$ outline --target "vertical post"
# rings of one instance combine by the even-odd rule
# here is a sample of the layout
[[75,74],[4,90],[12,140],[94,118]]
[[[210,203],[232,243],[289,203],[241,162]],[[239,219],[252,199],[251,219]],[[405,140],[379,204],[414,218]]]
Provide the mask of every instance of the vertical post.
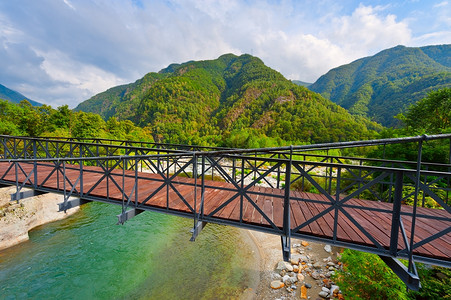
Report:
[[234,156],[232,159],[232,177],[233,181],[236,181],[236,161]]
[[[197,206],[197,159],[196,152],[193,152],[193,168],[194,186],[194,212],[193,216],[194,224],[194,230],[196,229],[198,218],[196,218]],[[199,212],[200,214],[200,209]]]
[[169,154],[167,154],[166,165],[166,209],[169,210],[169,175],[169,167],[170,169],[169,162]]
[[281,238],[283,254],[283,258],[286,262],[290,259],[291,237],[290,211],[290,191],[291,177],[292,157],[293,147],[291,144],[290,149],[290,158],[286,166],[286,171],[285,188],[284,199],[283,222],[283,234]]
[[80,182],[79,180],[80,188],[80,200],[83,196],[83,163],[84,163],[82,159],[83,157],[83,149],[81,144],[80,147],[80,159],[79,163],[80,169]]
[[397,250],[398,244],[398,239],[400,223],[401,215],[400,216],[402,196],[403,180],[403,171],[396,172],[394,197],[393,202],[393,210],[391,230],[390,241],[390,252],[392,256],[396,257]]
[[241,188],[240,195],[240,222],[242,222],[243,214],[243,204],[244,196],[242,192],[241,192],[244,188],[244,158],[242,158],[241,163],[241,178],[240,190]]
[[415,232],[416,214],[419,189],[420,178],[421,174],[421,167],[422,151],[423,141],[427,138],[424,134],[418,142],[418,152],[417,159],[416,176],[415,187],[414,202],[412,219],[411,232],[409,256],[408,272],[412,272],[414,268],[413,260],[412,259],[413,251],[413,247]]
[[[277,168],[277,189],[281,188],[280,187],[280,164]],[[280,162],[280,153],[278,153],[278,162]]]
[[33,166],[34,178],[34,189],[36,189],[38,184],[38,180],[37,165],[37,150],[36,139],[33,139],[33,155],[34,163],[33,161],[34,167]]
[[341,167],[338,167],[337,172],[337,181],[336,194],[334,214],[334,221],[333,236],[333,240],[336,241],[337,239],[338,218],[338,210],[337,202],[338,204],[340,200],[340,196],[341,174]]

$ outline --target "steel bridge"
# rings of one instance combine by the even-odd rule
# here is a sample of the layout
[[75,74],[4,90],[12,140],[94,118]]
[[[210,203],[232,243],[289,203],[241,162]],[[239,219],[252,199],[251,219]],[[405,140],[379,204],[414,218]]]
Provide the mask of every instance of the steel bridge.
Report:
[[[280,235],[284,260],[289,260],[292,237],[378,254],[409,288],[416,290],[420,287],[415,261],[451,268],[451,134],[427,136],[259,149],[230,149],[98,139],[42,138],[0,136],[0,185],[16,187],[16,192],[10,196],[13,201],[47,192],[64,194],[64,201],[58,208],[62,211],[92,201],[97,201],[120,205],[122,210],[118,217],[118,223],[123,223],[141,212],[152,211],[185,217],[193,219],[192,241],[207,223],[228,225]],[[417,161],[405,161],[334,155],[331,153],[357,153],[361,147],[386,148],[394,143],[416,151]],[[440,143],[449,149],[449,162],[444,164],[422,162],[422,151],[430,143]],[[397,259],[408,260],[407,267]]]

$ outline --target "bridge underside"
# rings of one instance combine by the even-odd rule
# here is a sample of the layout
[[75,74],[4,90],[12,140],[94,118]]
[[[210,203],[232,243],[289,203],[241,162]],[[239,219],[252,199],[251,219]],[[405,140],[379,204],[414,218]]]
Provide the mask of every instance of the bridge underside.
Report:
[[[393,208],[393,204],[352,198],[344,204],[345,211],[339,211],[324,195],[304,192],[290,191],[290,236],[374,253],[388,257],[391,241],[390,234]],[[278,235],[286,236],[283,226],[283,190],[256,186],[247,189],[245,198],[230,183],[206,180],[204,184],[204,204],[202,221],[212,223],[234,226]],[[163,184],[160,175],[140,172],[138,181],[137,202],[133,199],[130,208],[139,207],[140,212],[146,210],[193,218],[194,196],[193,179],[180,177],[172,180],[171,186]],[[119,205],[123,204],[123,192],[113,182],[122,183],[122,171],[118,170],[116,174],[111,174],[110,180],[98,181],[104,175],[94,167],[90,167],[90,176],[83,180],[83,188],[78,185],[75,190],[91,191],[89,194],[72,193],[71,196],[81,197],[80,203],[71,203],[68,207],[61,206],[62,210],[90,201],[98,201]],[[451,232],[413,250],[415,261],[448,266],[451,262]],[[437,210],[419,207],[417,212],[419,216],[416,221],[417,240],[421,242],[426,237],[449,229],[451,225],[445,210]],[[62,176],[58,184],[55,176],[50,176],[54,168],[50,166],[40,165],[38,170],[39,186],[36,190],[40,192],[50,192],[64,194]],[[0,174],[5,174],[1,179],[1,185],[15,185],[16,176],[12,169],[8,173],[9,164],[0,163]],[[400,214],[404,214],[403,224],[406,229],[406,235],[410,235],[411,219],[407,216],[413,212],[411,206],[402,205]],[[125,178],[123,191],[132,191],[134,183],[134,171],[125,171],[131,176]],[[66,166],[66,181],[76,182],[79,172]],[[399,258],[407,258],[407,252],[403,255],[402,251],[405,247],[403,236],[399,233],[397,252]],[[432,214],[442,219],[433,222],[420,216],[427,216]],[[26,174],[34,168],[32,164],[23,167]],[[133,217],[135,213],[123,217],[122,222]],[[203,187],[197,186],[197,195],[201,195]],[[23,175],[18,181],[22,182],[27,178]],[[67,184],[66,193],[73,189]],[[29,183],[23,186],[34,188]],[[46,180],[45,185],[39,182]]]

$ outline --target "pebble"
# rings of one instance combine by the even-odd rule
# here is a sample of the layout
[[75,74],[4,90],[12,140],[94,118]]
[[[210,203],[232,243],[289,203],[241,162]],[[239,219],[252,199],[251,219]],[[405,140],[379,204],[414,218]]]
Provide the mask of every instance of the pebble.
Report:
[[302,241],[301,244],[303,247],[306,247],[310,244],[308,242],[304,241]]
[[311,275],[310,275],[313,279],[318,280],[320,278],[320,274],[319,273],[315,271],[316,272],[311,273]]
[[313,268],[317,269],[321,269],[322,265],[320,262],[317,262],[313,264]]
[[271,288],[274,289],[279,289],[283,287],[284,287],[284,283],[279,280],[274,280],[276,281],[272,281],[271,284]]
[[332,251],[331,246],[326,244],[324,247],[324,250],[329,253],[333,252]]
[[321,291],[319,294],[319,296],[323,298],[327,298],[329,294],[330,293],[324,292],[326,291]]
[[[334,294],[335,290],[339,290],[339,287],[336,285],[332,285],[330,289],[330,293],[333,294]],[[338,291],[337,292],[338,294]]]
[[304,283],[304,286],[307,288],[311,288],[312,286],[312,285],[308,283]]
[[302,274],[297,274],[297,277],[298,281],[304,281],[305,280],[305,276]]
[[326,288],[327,287],[322,287],[322,291],[327,292],[325,293],[330,293],[330,289]]

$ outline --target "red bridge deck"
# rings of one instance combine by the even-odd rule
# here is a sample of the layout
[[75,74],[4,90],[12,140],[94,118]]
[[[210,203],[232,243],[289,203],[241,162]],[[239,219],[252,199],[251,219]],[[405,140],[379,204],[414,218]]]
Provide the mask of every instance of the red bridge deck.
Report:
[[[272,227],[255,206],[259,207],[278,228],[283,229],[283,190],[256,186],[249,188],[245,193],[256,205],[254,205],[244,196],[241,209],[241,197],[238,193],[237,187],[230,183],[207,180],[205,184],[204,205],[204,214],[208,216],[228,200],[235,198],[211,216],[210,220],[226,220],[237,227],[243,224],[268,228]],[[337,231],[336,240],[361,245],[374,246],[374,242],[360,229],[362,228],[384,248],[389,250],[393,204],[357,199],[349,199],[338,211]],[[194,204],[194,179],[177,177],[171,181],[172,186],[164,185],[161,175],[138,172],[138,202],[142,203],[153,193],[160,188],[158,192],[145,203],[146,209],[164,209],[168,212],[193,213],[180,197],[181,195],[192,208]],[[84,167],[83,176],[83,193],[93,197],[102,198],[111,202],[123,203],[122,183],[126,194],[131,194],[135,181],[135,171],[125,171],[126,176],[123,183],[122,170],[115,170],[109,179],[104,178],[104,171],[98,167]],[[325,195],[292,191],[290,197],[291,229],[295,228],[334,205]],[[418,207],[414,243],[419,242],[444,230],[449,230],[451,223],[448,211]],[[414,248],[414,255],[428,257],[447,261],[451,261],[451,232]],[[335,208],[292,234],[297,234],[323,238],[333,239]],[[38,169],[37,185],[42,185],[41,189],[62,193],[64,181],[63,174],[56,172],[49,176],[55,169],[54,165],[48,166],[40,165]],[[16,184],[15,168],[8,163],[0,163],[0,183]],[[402,205],[402,221],[408,237],[410,239],[411,221],[412,217],[407,214],[412,213],[413,207]],[[32,170],[33,164],[20,164],[25,172],[20,171],[19,182],[23,182]],[[66,168],[66,175],[73,184],[80,174],[79,170]],[[201,197],[200,179],[198,180],[196,209],[198,210]],[[398,250],[406,248],[401,233],[398,235]],[[428,216],[435,216],[443,218],[438,220],[429,219]],[[66,180],[66,191],[72,188]],[[379,211],[369,210],[364,208],[377,208]],[[81,191],[78,183],[75,190]]]

